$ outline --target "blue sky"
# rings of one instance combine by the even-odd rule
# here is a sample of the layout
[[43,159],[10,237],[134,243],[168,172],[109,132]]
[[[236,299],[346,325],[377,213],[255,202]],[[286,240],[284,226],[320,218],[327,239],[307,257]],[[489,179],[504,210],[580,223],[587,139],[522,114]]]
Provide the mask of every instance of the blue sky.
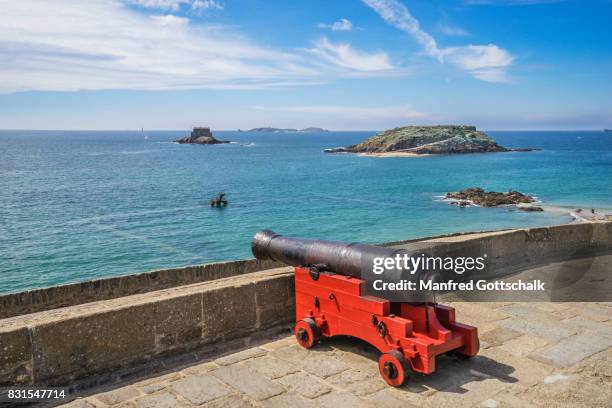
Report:
[[204,124],[216,129],[233,129],[263,126],[294,127],[318,126],[341,130],[374,130],[410,124],[470,123],[484,129],[599,129],[612,126],[612,24],[612,1],[488,0],[421,1],[413,0],[321,0],[299,1],[241,0],[0,0],[3,17],[0,21],[0,128],[57,129],[182,129]]

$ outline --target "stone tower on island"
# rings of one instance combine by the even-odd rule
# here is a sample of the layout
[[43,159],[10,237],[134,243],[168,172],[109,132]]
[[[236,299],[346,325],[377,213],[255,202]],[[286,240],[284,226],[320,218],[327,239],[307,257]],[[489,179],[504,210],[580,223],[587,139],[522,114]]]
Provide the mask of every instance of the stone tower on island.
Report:
[[190,135],[174,141],[181,144],[189,143],[190,144],[210,144],[229,143],[229,141],[221,141],[216,139],[211,132],[209,127],[194,127]]

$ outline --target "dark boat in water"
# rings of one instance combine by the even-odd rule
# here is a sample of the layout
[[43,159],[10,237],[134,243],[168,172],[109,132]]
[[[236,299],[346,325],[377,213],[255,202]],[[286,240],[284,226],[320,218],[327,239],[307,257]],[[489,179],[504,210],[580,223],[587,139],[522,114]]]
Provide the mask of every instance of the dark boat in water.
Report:
[[604,132],[612,132],[612,129],[605,129],[604,127]]
[[221,191],[218,195],[210,200],[209,205],[212,207],[223,207],[227,206],[228,202],[225,198],[225,193]]

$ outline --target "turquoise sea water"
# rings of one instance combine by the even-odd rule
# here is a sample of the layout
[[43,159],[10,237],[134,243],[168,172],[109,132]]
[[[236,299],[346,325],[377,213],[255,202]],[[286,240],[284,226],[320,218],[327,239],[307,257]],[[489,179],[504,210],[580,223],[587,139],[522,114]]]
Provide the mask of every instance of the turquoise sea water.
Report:
[[[540,147],[543,151],[524,153],[519,152],[411,158],[378,158],[324,154],[321,149],[356,143],[375,132],[333,132],[317,134],[279,134],[215,132],[217,137],[239,143],[210,146],[179,145],[170,142],[187,132],[145,132],[148,140],[139,132],[0,131],[0,293],[176,266],[250,257],[250,239],[257,230],[267,227],[286,235],[369,242],[391,241],[452,232],[554,224],[571,221],[568,216],[556,212],[526,213],[500,208],[453,208],[438,198],[446,192],[474,186],[503,191],[514,189],[533,194],[549,206],[612,208],[612,135],[601,132],[489,132],[500,144],[510,147]],[[226,209],[208,208],[207,201],[220,190],[226,191],[230,204]]]

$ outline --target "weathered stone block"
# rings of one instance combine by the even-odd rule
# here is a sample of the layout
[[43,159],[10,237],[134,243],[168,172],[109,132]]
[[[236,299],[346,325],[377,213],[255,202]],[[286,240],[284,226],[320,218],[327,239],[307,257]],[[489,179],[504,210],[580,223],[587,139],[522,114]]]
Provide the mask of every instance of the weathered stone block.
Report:
[[237,365],[225,366],[211,372],[211,374],[220,379],[220,380],[256,400],[263,400],[285,392],[284,388],[278,384],[261,376],[245,367]]
[[504,343],[500,348],[508,353],[517,357],[522,357],[527,355],[533,352],[538,349],[545,347],[548,343],[548,341],[542,338],[537,337],[528,335],[521,335],[523,336],[511,340]]
[[528,320],[522,317],[518,317],[502,320],[498,324],[500,327],[507,328],[527,334],[554,341],[568,337],[574,334],[577,331],[564,325],[559,321],[539,320]]
[[318,404],[315,401],[308,399],[296,394],[282,394],[263,401],[262,400],[262,405],[267,408],[285,408],[289,407],[294,408],[319,408],[323,406]]
[[340,407],[363,408],[372,408],[376,407],[375,402],[369,400],[365,400],[358,397],[352,394],[343,392],[331,392],[320,397],[315,400],[320,406],[327,407]]
[[235,363],[241,361],[256,357],[263,356],[267,352],[261,348],[255,347],[249,349],[243,350],[239,352],[228,355],[215,360],[215,363],[219,365],[230,365]]
[[325,378],[349,369],[347,364],[335,357],[316,350],[306,350],[297,346],[293,346],[276,350],[270,354],[275,357],[295,365],[303,370],[320,377]]
[[515,331],[511,329],[503,328],[498,328],[485,332],[480,335],[480,341],[488,343],[489,347],[499,346],[510,340],[514,339],[523,335],[523,333]]
[[294,277],[291,275],[280,277],[276,277],[262,281],[257,283],[255,292],[258,316],[258,328],[265,328],[277,325],[295,319],[295,296]]
[[100,394],[96,395],[95,398],[96,399],[107,405],[113,405],[130,400],[139,396],[141,394],[135,388],[131,387],[123,387]]
[[188,407],[190,406],[186,403],[178,400],[176,396],[167,391],[157,394],[150,395],[136,399],[133,403],[136,408],[163,408]]
[[159,301],[155,303],[155,336],[156,348],[158,352],[162,352],[178,348],[183,349],[187,349],[196,345],[202,342],[202,294],[198,293],[193,295],[173,298]]
[[283,361],[270,356],[265,356],[257,358],[251,359],[244,362],[244,365],[248,368],[262,374],[266,377],[272,379],[279,378],[292,373],[299,371],[298,368]]
[[27,328],[0,332],[0,385],[7,385],[26,384],[31,382],[32,378],[32,369],[31,365],[32,351],[30,336]]
[[559,342],[544,349],[535,352],[530,355],[532,359],[546,363],[554,366],[561,367],[574,364],[594,354],[606,349],[612,345],[612,338],[607,338],[588,333],[581,333],[574,336],[564,339]]
[[277,381],[283,385],[288,391],[293,392],[308,398],[315,398],[331,391],[331,388],[327,385],[319,381],[317,378],[302,372],[297,372],[278,379]]
[[218,289],[203,292],[203,338],[205,343],[210,343],[225,338],[229,338],[236,337],[247,334],[256,328],[257,319],[255,297],[255,284],[244,284],[239,286],[218,288]]
[[154,328],[156,318],[152,303],[116,310],[104,311],[96,314],[77,317],[36,326],[32,330],[34,362],[34,381],[50,379],[55,384],[68,384],[72,379],[90,375],[124,365],[146,360],[155,353]]
[[254,406],[251,402],[244,398],[240,395],[236,394],[232,394],[215,400],[205,404],[205,408],[253,408]]
[[172,383],[171,388],[177,393],[195,405],[200,405],[213,400],[217,398],[231,394],[231,390],[215,378],[206,374],[200,375],[192,375]]

